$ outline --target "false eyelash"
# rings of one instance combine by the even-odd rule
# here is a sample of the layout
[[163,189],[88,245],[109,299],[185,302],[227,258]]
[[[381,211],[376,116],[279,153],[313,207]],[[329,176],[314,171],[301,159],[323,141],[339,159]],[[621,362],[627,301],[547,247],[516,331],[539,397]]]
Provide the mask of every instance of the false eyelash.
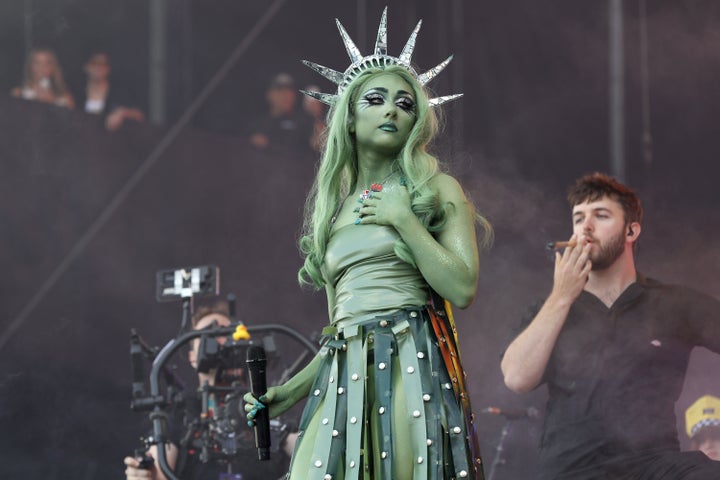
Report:
[[415,102],[407,98],[400,98],[396,103],[399,107],[406,111],[415,113]]

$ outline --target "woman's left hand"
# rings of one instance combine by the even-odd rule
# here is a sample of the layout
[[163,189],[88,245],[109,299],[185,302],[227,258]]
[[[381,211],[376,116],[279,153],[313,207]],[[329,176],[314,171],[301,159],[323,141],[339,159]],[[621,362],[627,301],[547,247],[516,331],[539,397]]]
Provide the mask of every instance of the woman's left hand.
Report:
[[411,202],[409,193],[407,187],[403,185],[399,185],[393,188],[384,190],[380,192],[372,192],[369,197],[363,200],[361,204],[357,209],[358,217],[355,224],[373,224],[395,226],[414,217],[411,207]]

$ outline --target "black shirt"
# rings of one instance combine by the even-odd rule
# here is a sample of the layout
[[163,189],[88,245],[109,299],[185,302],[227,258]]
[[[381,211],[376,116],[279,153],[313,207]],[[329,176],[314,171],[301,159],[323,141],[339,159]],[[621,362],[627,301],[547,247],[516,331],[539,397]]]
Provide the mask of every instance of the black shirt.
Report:
[[311,144],[310,143],[313,132],[313,122],[311,118],[302,111],[299,110],[278,116],[266,115],[260,118],[253,133],[257,133],[265,135],[269,142],[267,147],[268,151],[274,152],[280,154],[293,153],[305,157],[312,154]]
[[[543,382],[547,383],[549,398],[540,449],[541,478],[586,478],[577,473],[616,461],[619,457],[679,450],[674,405],[681,392],[691,350],[695,346],[703,346],[720,353],[720,303],[714,298],[684,287],[664,285],[638,275],[638,281],[627,288],[609,309],[594,295],[583,291],[573,304],[555,345],[544,374]],[[529,324],[534,314],[523,323]]]

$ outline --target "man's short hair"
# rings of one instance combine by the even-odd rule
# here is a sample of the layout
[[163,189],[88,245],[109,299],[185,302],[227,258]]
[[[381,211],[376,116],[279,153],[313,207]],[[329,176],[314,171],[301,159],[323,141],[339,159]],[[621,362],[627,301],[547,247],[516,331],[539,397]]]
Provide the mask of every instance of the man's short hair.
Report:
[[624,212],[625,222],[628,224],[635,222],[642,223],[643,210],[640,200],[635,191],[618,181],[614,178],[602,173],[597,172],[583,176],[578,179],[574,185],[569,189],[567,198],[571,207],[584,203],[596,201],[606,197],[608,197],[620,203]]
[[193,328],[196,326],[200,319],[201,319],[208,315],[215,314],[223,315],[230,318],[230,310],[228,301],[222,298],[214,297],[207,299],[199,300],[195,307],[195,309],[191,319]]

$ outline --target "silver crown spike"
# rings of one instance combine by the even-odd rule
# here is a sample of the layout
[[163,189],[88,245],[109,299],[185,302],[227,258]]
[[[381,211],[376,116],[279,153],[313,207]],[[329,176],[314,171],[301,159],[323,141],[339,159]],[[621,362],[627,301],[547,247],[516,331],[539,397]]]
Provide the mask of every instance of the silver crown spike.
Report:
[[353,64],[360,62],[363,58],[363,56],[350,37],[338,19],[336,19],[337,26],[348,54]]
[[443,71],[446,66],[452,61],[454,55],[450,55],[447,59],[431,69],[421,74],[416,78],[421,85],[425,85]]
[[415,28],[411,34],[403,49],[400,54],[399,59],[400,63],[407,65],[411,65],[411,59],[416,43],[416,39],[422,24],[422,20],[419,20]]
[[387,55],[387,7],[385,7],[378,30],[378,32],[374,51],[375,55]]
[[338,96],[334,94],[323,93],[319,92],[303,90],[300,90],[300,92],[311,97],[316,99],[330,106],[334,105],[337,100]]
[[438,106],[456,99],[461,97],[464,95],[462,94],[453,94],[455,95],[450,95],[439,97],[433,98],[429,100],[429,105],[432,107]]
[[324,76],[324,77],[338,85],[343,81],[344,75],[343,73],[307,60],[301,61],[307,66]]

